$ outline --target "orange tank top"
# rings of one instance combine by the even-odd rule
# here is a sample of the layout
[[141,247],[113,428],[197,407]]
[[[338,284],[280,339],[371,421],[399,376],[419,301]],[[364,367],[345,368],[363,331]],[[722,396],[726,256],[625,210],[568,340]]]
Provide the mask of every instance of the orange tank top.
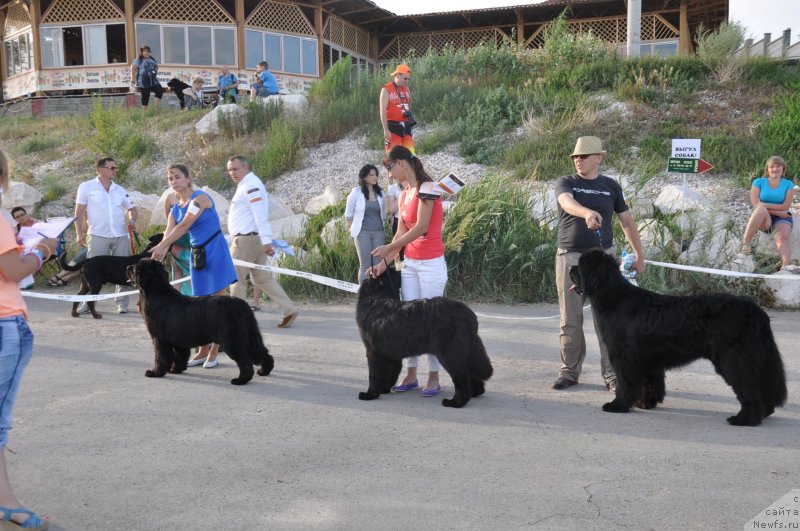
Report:
[[[442,198],[438,197],[435,201],[426,233],[405,246],[405,257],[417,260],[426,260],[441,257],[444,253],[444,245],[442,239],[443,211]],[[403,191],[399,200],[400,208],[399,214],[401,222],[410,230],[416,225],[419,203],[419,196],[415,187]],[[406,194],[413,194],[412,198],[406,203]]]
[[397,122],[406,122],[407,118],[402,113],[409,110],[410,98],[410,92],[407,87],[398,87],[393,80],[383,86],[387,91],[389,96],[387,108],[387,120]]

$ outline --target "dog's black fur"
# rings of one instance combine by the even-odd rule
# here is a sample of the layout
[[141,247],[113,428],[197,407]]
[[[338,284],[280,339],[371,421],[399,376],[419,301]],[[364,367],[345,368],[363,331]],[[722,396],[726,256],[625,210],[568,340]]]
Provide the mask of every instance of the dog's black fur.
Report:
[[173,77],[167,84],[167,85],[177,97],[179,101],[180,105],[180,109],[185,109],[185,103],[183,90],[192,86],[183,82],[177,78]]
[[167,372],[178,374],[186,370],[191,348],[216,342],[239,367],[239,376],[230,381],[235,385],[244,385],[254,377],[254,364],[262,367],[257,371],[260,376],[269,375],[274,366],[274,361],[265,345],[253,312],[245,300],[226,296],[188,297],[181,294],[170,285],[166,271],[160,262],[148,259],[128,267],[128,272],[131,282],[139,287],[141,300],[141,311],[154,344],[155,358],[154,367],[144,373],[148,377],[162,377]]
[[373,400],[390,391],[401,371],[403,358],[423,354],[435,354],[452,378],[456,393],[452,399],[442,399],[442,406],[461,408],[473,397],[477,397],[485,392],[485,383],[493,373],[492,365],[479,335],[477,318],[470,308],[461,302],[441,297],[404,302],[398,301],[399,273],[390,268],[381,276],[363,281],[359,290],[356,319],[366,351],[369,371],[369,386],[367,391],[359,393],[359,400]]
[[[72,272],[77,271],[82,271],[80,290],[76,295],[84,295],[88,293],[94,295],[98,294],[105,283],[110,283],[125,286],[131,286],[127,274],[127,267],[149,256],[149,251],[163,240],[163,234],[159,233],[150,237],[146,250],[141,253],[127,257],[111,256],[95,256],[73,266],[68,264],[65,252],[61,258],[61,266],[64,270]],[[102,315],[95,310],[95,301],[88,301],[87,304],[92,315],[96,319],[101,319]],[[71,313],[72,317],[80,317],[77,309],[80,303],[74,301]]]
[[773,336],[767,314],[751,299],[727,294],[705,294],[689,296],[669,296],[657,294],[630,284],[621,274],[614,258],[599,250],[585,253],[569,272],[578,292],[588,296],[597,321],[600,340],[605,342],[617,377],[616,398],[602,407],[605,412],[627,412],[632,405],[645,409],[653,408],[665,398],[665,371],[704,358],[712,362],[716,371],[733,389],[741,405],[741,411],[726,420],[733,425],[755,426],[785,403],[787,396],[784,366]]

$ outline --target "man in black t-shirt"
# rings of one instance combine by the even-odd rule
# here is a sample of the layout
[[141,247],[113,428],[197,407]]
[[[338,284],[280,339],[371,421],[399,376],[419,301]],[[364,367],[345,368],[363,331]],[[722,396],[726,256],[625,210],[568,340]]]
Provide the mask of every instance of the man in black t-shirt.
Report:
[[[572,157],[576,170],[575,174],[559,178],[555,187],[559,215],[558,238],[558,248],[556,258],[556,278],[561,320],[560,325],[560,348],[562,363],[558,377],[553,386],[557,391],[577,384],[586,352],[586,345],[583,330],[583,296],[569,290],[571,283],[569,268],[577,263],[582,253],[595,248],[601,248],[614,256],[612,216],[615,211],[626,238],[638,258],[632,267],[640,275],[644,269],[644,255],[638,230],[632,214],[625,202],[621,187],[617,181],[598,173],[604,156],[601,139],[588,136],[578,139]],[[613,393],[616,388],[616,377],[610,362],[605,344],[600,340],[601,368],[606,385]]]

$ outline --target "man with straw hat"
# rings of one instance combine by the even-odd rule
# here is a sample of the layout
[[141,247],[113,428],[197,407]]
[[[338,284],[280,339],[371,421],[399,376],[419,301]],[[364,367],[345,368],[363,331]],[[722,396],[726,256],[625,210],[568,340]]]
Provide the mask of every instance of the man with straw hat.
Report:
[[406,64],[400,64],[391,74],[395,79],[382,87],[380,94],[380,118],[383,130],[385,149],[387,153],[394,145],[402,145],[414,153],[414,141],[412,135],[412,129],[416,122],[410,110],[410,94],[408,86],[412,73]]
[[[638,230],[631,211],[625,202],[623,192],[618,182],[598,172],[605,155],[600,138],[592,136],[579,137],[571,157],[576,170],[575,174],[560,177],[555,186],[559,217],[556,263],[556,280],[560,311],[560,348],[562,363],[558,377],[552,387],[557,390],[566,389],[577,384],[586,352],[586,345],[583,330],[583,312],[584,298],[570,289],[571,283],[569,272],[570,267],[577,264],[582,253],[598,247],[615,256],[613,242],[612,213],[616,213],[625,236],[637,258],[632,267],[640,275],[644,269],[644,255]],[[602,374],[607,388],[613,393],[616,389],[616,376],[610,362],[606,347],[601,339],[600,344]]]

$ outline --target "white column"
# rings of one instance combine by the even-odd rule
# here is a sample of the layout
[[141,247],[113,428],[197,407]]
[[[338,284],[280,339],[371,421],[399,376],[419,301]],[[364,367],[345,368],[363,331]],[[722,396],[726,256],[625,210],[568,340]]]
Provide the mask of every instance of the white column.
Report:
[[628,0],[627,21],[627,58],[638,58],[640,54],[641,26],[641,0]]

